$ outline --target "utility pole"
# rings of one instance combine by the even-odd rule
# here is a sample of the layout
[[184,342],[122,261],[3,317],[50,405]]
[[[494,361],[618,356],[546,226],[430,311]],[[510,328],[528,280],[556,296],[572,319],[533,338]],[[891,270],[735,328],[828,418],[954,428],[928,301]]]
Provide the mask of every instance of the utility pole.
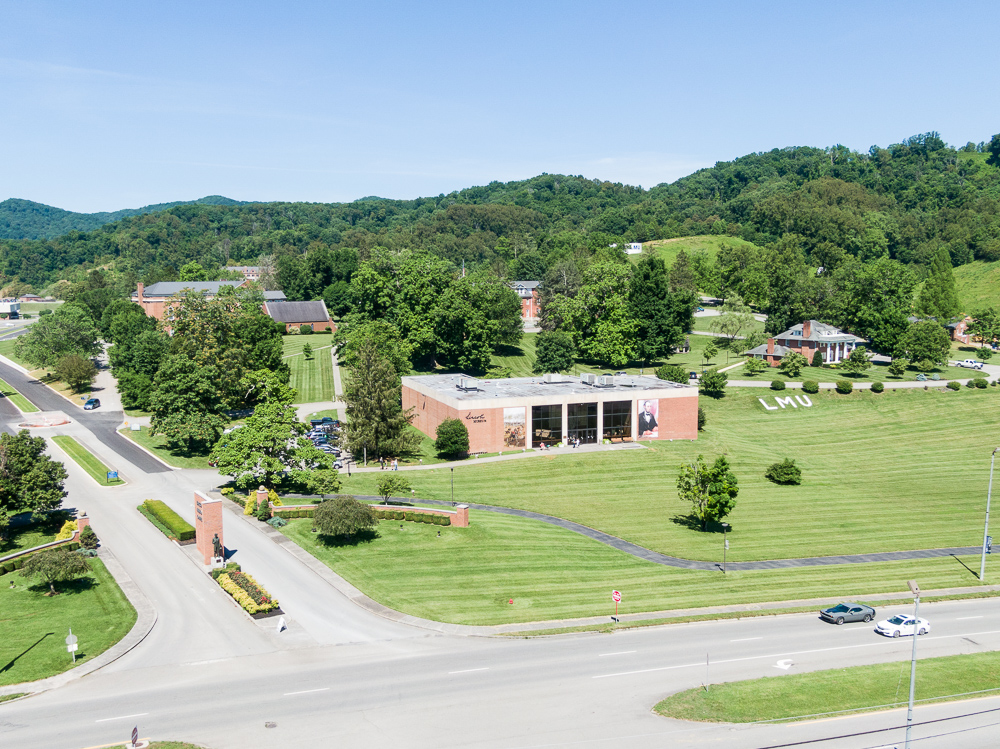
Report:
[[982,551],[981,568],[979,578],[981,582],[984,581],[987,548],[988,542],[988,531],[993,471],[996,452],[1000,447],[994,449],[991,458],[990,478],[989,479],[987,501]]
[[916,652],[917,640],[919,629],[919,612],[920,590],[916,580],[909,580],[908,585],[914,596],[914,612],[913,637],[911,656],[911,668],[907,720],[905,739],[905,749],[910,749],[911,735],[913,716],[915,689],[916,667]]

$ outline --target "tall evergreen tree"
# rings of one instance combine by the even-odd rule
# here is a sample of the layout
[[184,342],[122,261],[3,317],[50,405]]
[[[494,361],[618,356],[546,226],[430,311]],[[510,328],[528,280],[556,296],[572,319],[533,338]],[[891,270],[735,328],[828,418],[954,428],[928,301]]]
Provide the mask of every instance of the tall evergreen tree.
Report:
[[[632,316],[638,321],[639,327],[636,336],[636,352],[639,359],[645,362],[667,356],[681,343],[685,330],[680,327],[685,320],[678,320],[675,313],[684,311],[675,309],[671,302],[670,282],[665,264],[660,257],[653,255],[643,255],[637,264],[630,282],[628,302]],[[691,291],[681,288],[675,294],[687,298],[691,297]],[[688,317],[693,303],[692,298],[688,307]]]
[[669,283],[671,291],[686,290],[695,293],[697,292],[697,279],[695,270],[688,255],[684,250],[680,250],[670,270]]
[[951,258],[947,249],[942,245],[933,257],[929,274],[918,298],[917,308],[919,313],[926,316],[936,318],[943,323],[960,313],[961,307],[953,274]]

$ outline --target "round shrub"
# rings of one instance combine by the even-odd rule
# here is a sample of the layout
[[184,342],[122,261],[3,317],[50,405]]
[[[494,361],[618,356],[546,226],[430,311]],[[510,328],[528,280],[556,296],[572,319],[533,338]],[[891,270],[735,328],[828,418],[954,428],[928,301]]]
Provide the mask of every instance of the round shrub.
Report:
[[996,381],[992,381],[989,383],[991,387],[996,387],[997,383]]
[[853,390],[853,382],[846,380],[838,380],[836,383],[836,392],[843,394],[850,394]]
[[437,429],[437,437],[435,441],[435,449],[439,456],[450,458],[462,457],[468,453],[470,444],[468,430],[464,423],[460,419],[449,418],[441,422]]
[[821,351],[818,350],[814,352],[811,362],[811,366],[818,368],[822,367],[824,362],[823,359],[823,355]]
[[801,483],[801,469],[795,465],[795,461],[785,458],[782,462],[772,464],[765,472],[765,477],[774,483],[788,485],[797,485]]
[[882,382],[877,381],[872,383],[871,387],[871,391],[875,393],[881,393],[885,390],[884,385]]
[[818,382],[810,380],[806,380],[802,382],[802,388],[803,392],[810,394],[814,394],[818,393],[819,387]]
[[960,384],[955,381],[951,381],[946,384],[946,387],[951,390],[956,391],[960,389]]
[[781,391],[786,389],[786,385],[784,381],[775,380],[770,383],[770,389],[777,391]]
[[971,381],[976,389],[985,389],[987,386],[987,381],[983,378],[976,378]]
[[973,379],[969,379],[965,384],[966,387],[971,389],[975,387],[975,383],[974,385],[975,380]]
[[275,528],[279,529],[287,525],[287,520],[279,516],[274,516],[265,522]]
[[313,331],[312,326],[308,324],[301,324],[299,327],[299,333],[302,335],[312,335]]

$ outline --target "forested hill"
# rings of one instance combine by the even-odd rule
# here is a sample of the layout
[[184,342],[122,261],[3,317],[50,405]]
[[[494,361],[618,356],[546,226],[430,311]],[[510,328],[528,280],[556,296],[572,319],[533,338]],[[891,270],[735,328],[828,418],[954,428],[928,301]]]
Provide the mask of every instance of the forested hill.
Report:
[[137,209],[125,209],[113,212],[103,212],[87,214],[68,211],[32,201],[13,198],[0,202],[0,239],[51,239],[73,231],[86,232],[96,229],[108,223],[132,216],[157,212],[182,205],[198,204],[205,205],[245,205],[246,203],[219,196],[209,196],[193,201],[179,201],[145,206]]
[[123,281],[175,279],[182,265],[195,260],[208,270],[231,263],[251,263],[265,255],[289,259],[307,273],[305,256],[321,250],[354,249],[363,260],[373,247],[424,249],[457,265],[488,265],[510,277],[541,278],[548,269],[567,259],[581,264],[607,244],[705,234],[737,236],[764,247],[786,240],[812,265],[834,268],[850,255],[866,262],[888,256],[914,268],[920,278],[939,249],[944,247],[957,267],[975,259],[1000,260],[1000,138],[956,149],[944,143],[936,133],[929,133],[861,153],[839,146],[827,148],[795,147],[748,155],[647,190],[578,176],[543,175],[522,181],[490,184],[439,196],[406,201],[372,198],[345,204],[261,203],[237,205],[185,204],[162,211],[126,217],[86,233],[76,231],[51,240],[0,241],[0,270],[7,284],[16,278],[40,291],[60,278],[76,279],[84,268],[102,265],[120,273]]

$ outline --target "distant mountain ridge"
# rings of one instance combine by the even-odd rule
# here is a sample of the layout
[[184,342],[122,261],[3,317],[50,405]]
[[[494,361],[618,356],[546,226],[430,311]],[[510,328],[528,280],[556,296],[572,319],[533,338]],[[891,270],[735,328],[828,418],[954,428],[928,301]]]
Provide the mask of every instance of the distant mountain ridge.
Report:
[[246,201],[238,201],[221,196],[214,195],[191,201],[179,201],[150,205],[135,209],[125,209],[113,212],[81,213],[69,211],[28,200],[13,198],[0,202],[0,239],[51,239],[75,231],[87,232],[123,218],[166,210],[174,207],[194,204],[235,206],[251,204]]

